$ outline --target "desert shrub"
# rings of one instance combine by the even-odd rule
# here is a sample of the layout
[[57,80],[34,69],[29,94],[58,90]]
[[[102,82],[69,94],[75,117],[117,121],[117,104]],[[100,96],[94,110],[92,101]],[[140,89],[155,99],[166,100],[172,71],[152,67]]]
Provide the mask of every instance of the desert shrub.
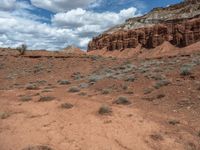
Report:
[[93,83],[97,82],[100,78],[99,76],[95,75],[91,76],[89,79],[89,83]]
[[8,112],[7,112],[0,112],[0,119],[6,119],[11,116],[10,115]]
[[149,69],[141,67],[139,69],[140,74],[141,73],[145,73],[149,71]]
[[89,86],[89,84],[87,83],[82,83],[78,86],[80,86],[80,88],[88,88]]
[[80,89],[76,86],[72,86],[74,87],[70,87],[68,91],[69,92],[73,93],[80,92]]
[[4,69],[4,64],[0,64],[0,69]]
[[104,89],[100,92],[105,95],[110,93],[110,90],[108,89]]
[[61,85],[67,85],[71,84],[71,82],[67,80],[58,80],[57,82]]
[[26,87],[27,90],[38,90],[40,88],[35,84],[27,84]]
[[53,90],[51,89],[45,89],[40,92],[45,93],[53,92]]
[[22,96],[20,99],[20,101],[27,102],[27,101],[31,101],[32,100],[31,96]]
[[44,85],[48,82],[45,80],[39,80],[35,82],[40,85]]
[[131,64],[131,61],[129,60],[127,60],[122,64],[126,65]]
[[52,89],[56,88],[56,86],[50,85],[46,86],[43,88],[46,89],[49,90],[47,89]]
[[119,69],[121,70],[125,70],[126,68],[126,66],[124,65],[122,66],[120,66]]
[[25,44],[20,45],[22,46],[17,47],[17,51],[18,51],[20,55],[24,55],[27,50],[27,45]]
[[31,96],[39,96],[40,94],[41,93],[36,93]]
[[156,98],[159,99],[166,97],[165,96],[165,94],[158,94]]
[[143,93],[145,94],[149,94],[154,90],[151,88],[147,88],[145,89],[144,89]]
[[112,113],[112,109],[108,106],[106,105],[102,105],[99,109],[98,113],[102,115],[104,115]]
[[37,146],[29,146],[25,148],[21,149],[24,150],[53,150],[53,149],[47,146],[43,145],[39,145]]
[[45,69],[43,66],[39,65],[35,65],[33,68],[33,73],[36,73],[34,74],[41,72]]
[[86,96],[88,94],[86,92],[82,92],[77,95],[81,96]]
[[175,125],[180,124],[180,121],[173,119],[171,120],[170,120],[167,122],[171,125]]
[[125,81],[130,82],[134,82],[135,81],[135,77],[131,76],[130,76],[126,78]]
[[155,141],[162,141],[163,139],[162,135],[155,133],[157,134],[152,134],[150,135],[151,139],[153,139]]
[[189,99],[184,99],[179,101],[178,100],[177,105],[180,107],[188,107],[193,105],[196,104]]
[[160,68],[154,68],[153,72],[160,73],[158,72],[163,72],[164,70]]
[[117,58],[115,57],[110,56],[106,58],[113,60],[117,60]]
[[129,98],[124,97],[120,97],[118,98],[113,102],[114,104],[125,105],[130,105],[132,103],[127,99]]
[[180,71],[180,75],[185,76],[187,76],[191,74],[191,67],[189,66],[183,66],[185,67],[181,67]]
[[132,94],[134,94],[134,92],[130,90],[124,93],[131,95]]
[[150,77],[152,79],[156,80],[156,81],[160,80],[164,80],[166,78],[162,75],[158,74],[150,74],[149,78]]
[[108,68],[104,70],[106,74],[107,73],[112,73],[113,71],[114,70]]
[[75,80],[79,80],[85,76],[81,75],[81,73],[80,72],[76,72],[72,74],[71,77]]
[[92,55],[90,58],[94,61],[98,60],[98,59],[102,58],[99,54],[98,56]]
[[62,105],[61,103],[61,108],[68,109],[70,109],[74,106],[72,104],[68,103],[63,103]]
[[51,96],[41,96],[39,100],[39,102],[44,102],[51,101],[55,99],[55,97]]
[[126,64],[127,68],[132,69],[136,69],[138,67],[136,65],[132,64],[127,64],[127,66]]
[[156,82],[154,86],[154,88],[158,89],[164,86],[166,86],[170,84],[171,82],[167,80],[160,80]]

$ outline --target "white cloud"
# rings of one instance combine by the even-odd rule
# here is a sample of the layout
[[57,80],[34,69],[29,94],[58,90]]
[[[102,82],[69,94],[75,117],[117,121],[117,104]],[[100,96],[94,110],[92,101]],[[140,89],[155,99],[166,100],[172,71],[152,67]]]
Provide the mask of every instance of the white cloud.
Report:
[[1,10],[9,10],[14,8],[16,0],[1,0],[0,9]]
[[53,16],[52,21],[53,25],[58,27],[65,28],[70,28],[74,29],[81,34],[85,33],[89,32],[88,33],[92,32],[95,33],[99,33],[115,25],[119,24],[123,22],[128,18],[132,17],[137,14],[136,13],[137,9],[133,7],[130,7],[132,8],[122,10],[118,13],[110,12],[96,13],[98,12],[87,11],[83,9],[79,8],[69,11],[66,13],[57,13],[57,14]]
[[72,30],[68,29],[63,29],[55,27],[53,27],[50,25],[43,23],[38,22],[33,20],[22,18],[15,16],[14,15],[7,12],[4,12],[0,11],[0,27],[1,25],[0,32],[0,47],[15,47],[22,43],[26,43],[30,49],[45,49],[52,50],[59,49],[73,43],[79,43],[80,41],[79,42],[80,39],[73,34]]
[[3,11],[12,11],[18,9],[18,10],[21,9],[25,9],[23,8],[29,9],[33,9],[33,7],[32,6],[28,4],[28,2],[23,1],[9,0],[1,0],[0,5],[0,10]]
[[95,8],[101,6],[101,3],[104,1],[102,0],[96,0],[92,3],[89,3],[91,4],[87,7],[90,8],[92,8],[90,9]]
[[118,13],[112,12],[107,12],[99,13],[85,10],[81,8],[74,9],[64,13],[61,12],[54,15],[51,20],[49,24],[43,23],[39,21],[45,19],[40,16],[35,15],[26,10],[34,9],[32,6],[25,2],[15,2],[12,7],[12,10],[4,9],[5,10],[0,9],[0,47],[15,47],[22,43],[26,43],[30,49],[38,49],[57,50],[65,47],[69,45],[75,45],[82,48],[86,48],[88,43],[92,37],[108,29],[113,26],[124,22],[125,19],[132,17],[136,14],[136,8],[131,8],[122,10]]
[[72,0],[31,0],[32,5],[36,6],[37,7],[41,8],[54,12],[64,12],[68,11],[72,9],[79,8],[84,8],[96,1],[97,0],[74,0],[72,3]]

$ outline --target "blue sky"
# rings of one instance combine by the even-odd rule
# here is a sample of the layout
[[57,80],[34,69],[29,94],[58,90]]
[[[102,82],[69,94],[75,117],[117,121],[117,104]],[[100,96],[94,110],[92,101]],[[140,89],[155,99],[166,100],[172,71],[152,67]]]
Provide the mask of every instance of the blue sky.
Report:
[[22,0],[0,0],[0,47],[16,47],[23,43],[27,44],[30,49],[37,49],[58,50],[63,48],[69,45],[74,45],[83,49],[86,49],[88,42],[95,36],[115,25],[123,23],[128,18],[144,14],[151,10],[152,8],[157,7],[164,7],[168,5],[177,3],[182,0],[170,0],[166,1],[160,0],[90,0]]

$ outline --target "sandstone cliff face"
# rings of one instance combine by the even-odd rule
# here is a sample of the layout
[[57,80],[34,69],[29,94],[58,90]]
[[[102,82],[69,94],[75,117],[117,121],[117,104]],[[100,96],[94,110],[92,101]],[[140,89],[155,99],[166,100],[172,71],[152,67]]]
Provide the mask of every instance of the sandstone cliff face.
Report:
[[[165,41],[169,41],[174,45],[178,47],[183,47],[189,45],[198,41],[200,41],[200,0],[185,0],[184,2],[165,8],[159,8],[152,10],[149,14],[139,17],[127,20],[127,22],[119,27],[110,30],[95,38],[89,43],[88,47],[88,51],[101,49],[105,48],[110,51],[115,50],[122,50],[128,48],[136,48],[139,44],[146,48],[152,48],[156,47],[160,45]],[[164,17],[161,16],[164,15],[168,12],[169,13]],[[185,12],[181,14],[180,10]],[[179,12],[179,15],[176,13]]]

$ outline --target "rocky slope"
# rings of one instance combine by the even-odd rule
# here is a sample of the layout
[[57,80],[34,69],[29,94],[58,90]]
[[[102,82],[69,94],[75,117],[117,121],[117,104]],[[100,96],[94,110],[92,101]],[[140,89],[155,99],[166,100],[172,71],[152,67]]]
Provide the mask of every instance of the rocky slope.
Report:
[[143,16],[129,19],[123,24],[119,26],[115,27],[96,37],[89,43],[88,47],[88,51],[103,49],[106,49],[110,51],[115,50],[122,50],[128,48],[134,48],[140,45],[146,48],[154,48],[160,45],[165,41],[169,41],[172,44],[178,47],[184,47],[196,42],[200,40],[200,0],[186,0],[178,4],[172,5],[165,8],[156,8],[151,11],[147,14]]

